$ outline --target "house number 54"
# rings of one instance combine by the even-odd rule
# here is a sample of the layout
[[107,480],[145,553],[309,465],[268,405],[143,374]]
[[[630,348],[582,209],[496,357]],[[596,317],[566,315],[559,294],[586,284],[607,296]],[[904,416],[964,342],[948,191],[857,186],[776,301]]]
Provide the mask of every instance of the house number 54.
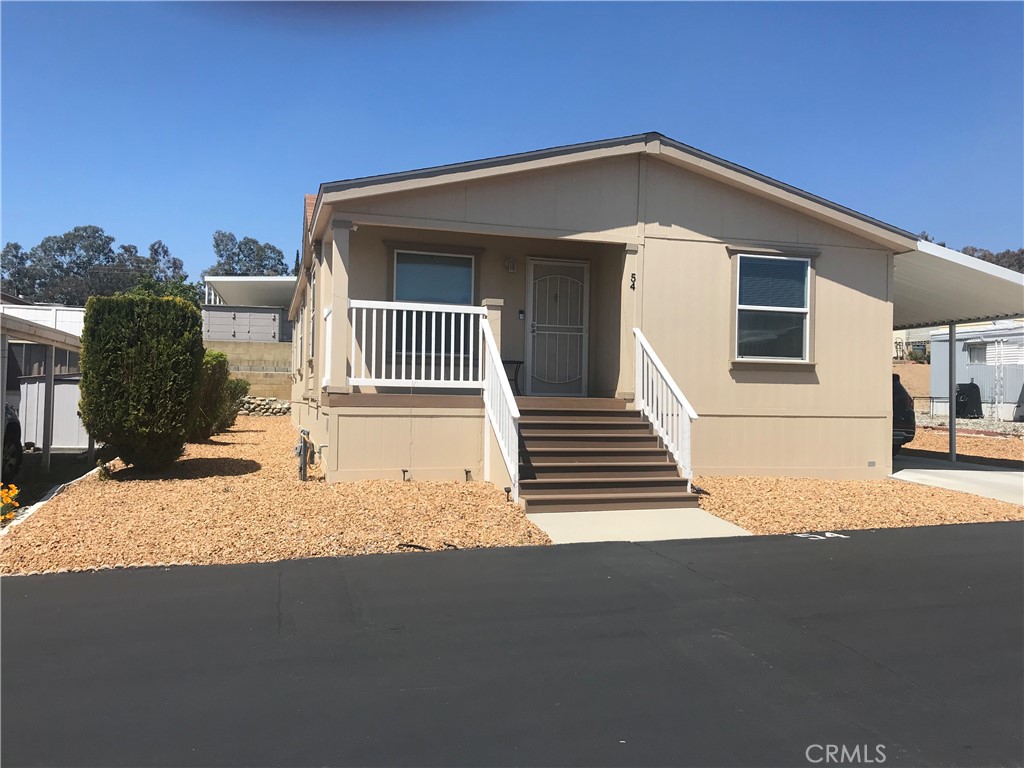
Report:
[[636,287],[636,273],[631,273],[630,278],[630,290],[635,291]]

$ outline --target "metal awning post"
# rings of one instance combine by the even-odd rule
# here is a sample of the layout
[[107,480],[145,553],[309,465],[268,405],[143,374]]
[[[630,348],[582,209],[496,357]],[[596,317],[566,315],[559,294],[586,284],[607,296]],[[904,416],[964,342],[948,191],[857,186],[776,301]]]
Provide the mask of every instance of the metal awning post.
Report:
[[51,345],[46,347],[45,358],[45,378],[44,401],[42,458],[42,468],[44,473],[48,473],[50,469],[51,452],[53,432],[54,390],[55,347]]
[[2,439],[6,426],[6,399],[8,368],[8,336],[4,333],[0,333],[0,443],[2,443]]
[[948,399],[949,421],[949,461],[956,462],[956,405],[955,401],[956,383],[956,323],[950,323],[948,327],[948,342],[949,346],[948,361],[948,379],[949,395]]

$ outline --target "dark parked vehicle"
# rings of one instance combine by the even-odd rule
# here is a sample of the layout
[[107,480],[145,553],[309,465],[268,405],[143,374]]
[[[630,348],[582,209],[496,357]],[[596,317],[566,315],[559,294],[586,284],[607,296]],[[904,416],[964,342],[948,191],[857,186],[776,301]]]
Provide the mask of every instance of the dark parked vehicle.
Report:
[[9,403],[5,403],[4,413],[5,421],[2,455],[2,468],[0,472],[4,483],[13,482],[21,466],[23,452],[21,426],[17,411]]
[[916,430],[916,423],[913,399],[901,383],[899,375],[892,373],[892,382],[893,414],[892,445],[892,452],[895,456],[904,444],[911,442],[914,438]]

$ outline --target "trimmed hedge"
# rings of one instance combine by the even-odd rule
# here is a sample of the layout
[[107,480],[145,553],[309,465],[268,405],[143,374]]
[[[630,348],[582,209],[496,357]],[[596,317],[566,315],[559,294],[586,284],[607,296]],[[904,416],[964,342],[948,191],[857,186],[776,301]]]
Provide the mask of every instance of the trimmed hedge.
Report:
[[124,295],[109,297],[91,297],[86,303],[81,356],[80,412],[83,424],[92,437],[107,444],[123,461],[148,471],[162,468],[174,462],[181,454],[192,419],[203,354],[201,314],[195,306],[182,299]]
[[234,425],[238,414],[242,407],[243,401],[250,389],[250,384],[246,379],[232,378],[226,382],[226,406],[214,427],[214,433],[220,433]]
[[217,424],[223,417],[229,407],[227,387],[229,374],[227,357],[224,353],[212,350],[206,350],[203,358],[199,386],[192,420],[188,434],[188,442],[201,442],[207,440],[214,434]]

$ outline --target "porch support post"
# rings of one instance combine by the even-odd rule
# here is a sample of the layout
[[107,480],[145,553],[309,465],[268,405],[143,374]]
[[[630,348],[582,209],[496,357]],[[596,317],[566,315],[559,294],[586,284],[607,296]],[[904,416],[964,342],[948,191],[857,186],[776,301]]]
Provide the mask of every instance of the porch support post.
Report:
[[487,311],[487,321],[495,340],[500,355],[502,350],[501,341],[501,334],[502,312],[504,303],[503,299],[488,298],[482,300],[481,304]]
[[615,395],[618,398],[636,400],[635,340],[632,328],[641,327],[641,302],[637,299],[642,283],[642,263],[643,245],[630,244],[624,247],[622,283],[620,293],[619,322],[619,372]]
[[955,401],[956,383],[956,323],[950,323],[948,327],[948,355],[949,421],[949,460],[953,462],[957,461],[956,442],[956,405]]
[[352,222],[336,218],[332,223],[332,238],[322,244],[324,250],[331,249],[330,253],[324,253],[324,265],[330,264],[322,271],[330,276],[330,287],[324,291],[324,300],[321,306],[331,305],[332,309],[328,322],[332,324],[330,339],[332,347],[330,358],[332,370],[324,372],[329,382],[331,392],[347,393],[351,391],[348,381],[351,374],[351,357],[355,350],[350,349],[351,339],[350,311],[348,305],[350,297],[350,258]]
[[53,430],[54,391],[55,348],[52,344],[46,347],[44,369],[45,382],[44,389],[43,437],[42,456],[42,467],[44,474],[50,471]]

